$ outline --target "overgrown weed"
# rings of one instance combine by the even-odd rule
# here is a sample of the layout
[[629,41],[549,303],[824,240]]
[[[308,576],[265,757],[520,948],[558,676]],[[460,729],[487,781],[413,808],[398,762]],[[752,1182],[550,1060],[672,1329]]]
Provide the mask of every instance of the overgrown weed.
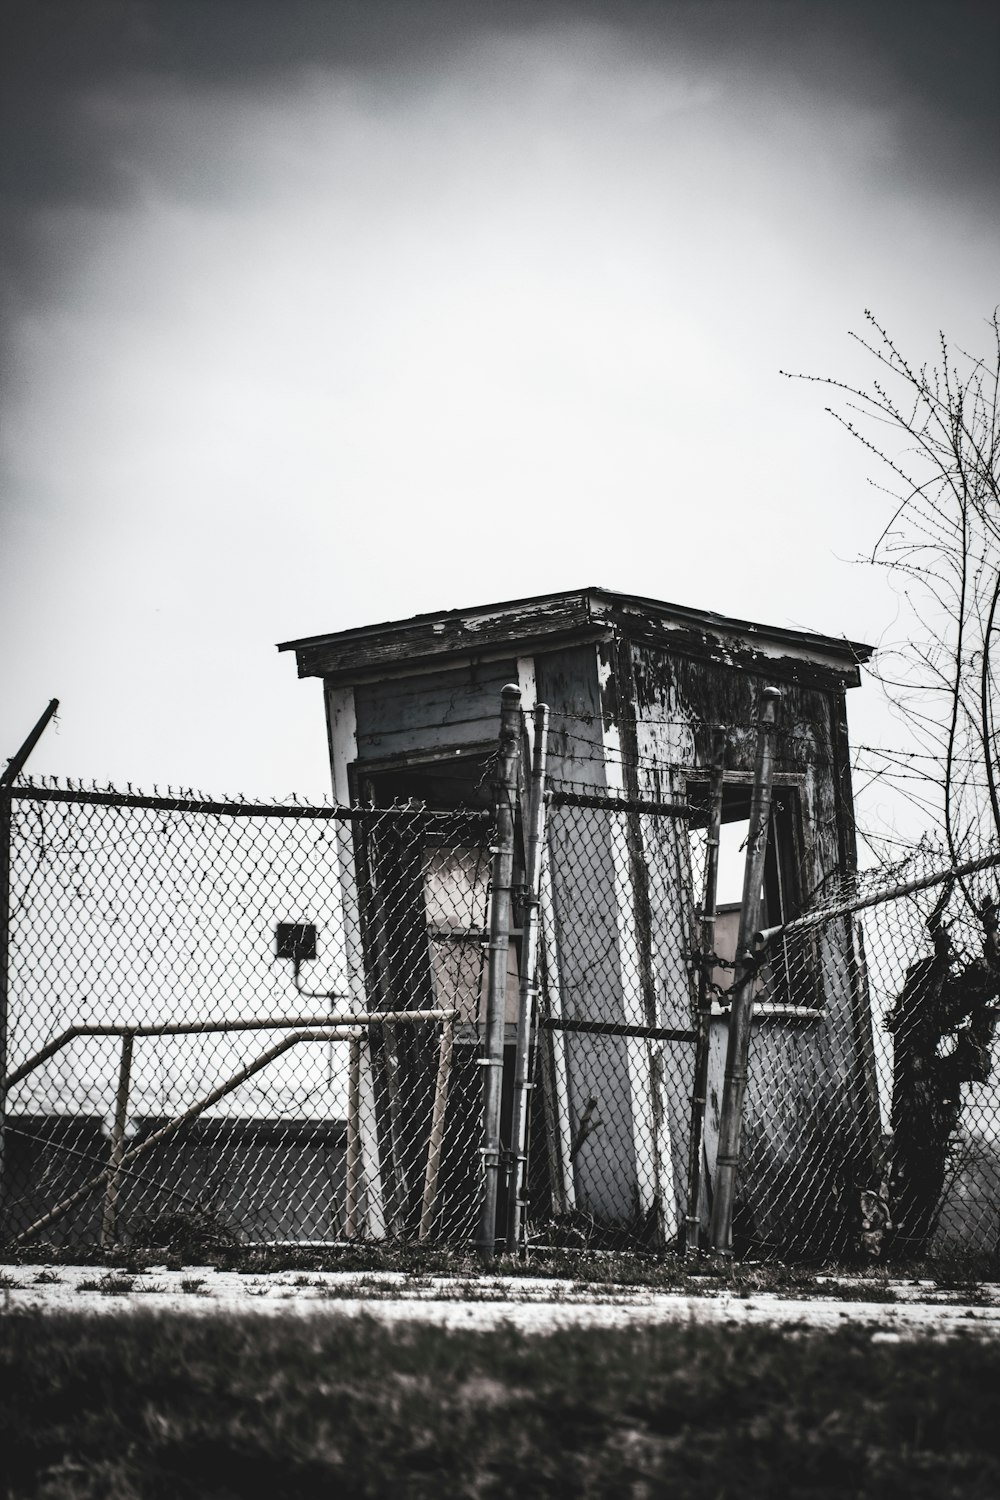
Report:
[[94,1291],[106,1296],[121,1296],[131,1294],[136,1289],[136,1277],[131,1275],[122,1275],[110,1270],[103,1277],[86,1279],[78,1283],[77,1291]]

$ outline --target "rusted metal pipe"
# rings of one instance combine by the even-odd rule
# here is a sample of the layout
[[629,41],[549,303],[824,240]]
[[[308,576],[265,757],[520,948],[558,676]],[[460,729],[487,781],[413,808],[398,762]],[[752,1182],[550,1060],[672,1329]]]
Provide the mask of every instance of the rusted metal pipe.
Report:
[[700,934],[701,958],[698,987],[694,1076],[691,1104],[688,1168],[688,1204],[682,1235],[682,1252],[693,1253],[698,1249],[700,1236],[700,1208],[705,1111],[706,1107],[711,1028],[711,993],[708,955],[714,953],[715,943],[720,835],[724,786],[725,732],[716,729],[713,748],[712,771],[709,786],[709,811]]
[[527,831],[524,911],[522,921],[521,958],[511,1140],[513,1164],[508,1198],[507,1235],[507,1253],[514,1253],[520,1241],[527,1173],[527,1147],[535,1033],[535,1008],[538,990],[538,946],[541,873],[546,811],[544,788],[547,755],[548,705],[537,704],[534,710],[534,734]]
[[751,949],[754,934],[758,929],[768,840],[777,706],[782,695],[777,688],[765,686],[761,691],[754,778],[735,971],[730,1014],[726,1066],[711,1220],[711,1244],[716,1253],[732,1255],[732,1221],[753,1010],[753,994],[756,970]]
[[483,1056],[479,1060],[484,1069],[482,1155],[484,1174],[481,1219],[477,1246],[481,1259],[489,1262],[495,1254],[501,1163],[501,1142],[500,1131],[504,1054],[507,970],[511,909],[515,818],[521,733],[520,689],[508,683],[501,693],[501,716],[496,787],[496,838],[491,895],[488,988]]

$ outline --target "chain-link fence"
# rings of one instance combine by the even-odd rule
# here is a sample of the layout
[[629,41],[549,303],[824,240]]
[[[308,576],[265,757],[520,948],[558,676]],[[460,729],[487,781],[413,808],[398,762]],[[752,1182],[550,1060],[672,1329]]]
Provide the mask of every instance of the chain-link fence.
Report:
[[[498,847],[492,815],[479,810],[270,807],[19,785],[9,797],[3,1240],[10,1242],[167,1244],[192,1232],[202,1242],[296,1243],[391,1238],[483,1244],[484,1165],[497,1168],[496,1243],[512,1245],[510,1208],[528,1244],[709,1245],[720,1148],[740,908],[715,877],[723,797],[703,780],[654,802],[551,779],[539,825],[542,859],[529,889],[524,840],[515,837],[509,951],[489,997],[490,882]],[[962,867],[925,850],[894,871],[841,879],[765,935],[748,976],[753,1003],[732,1230],[736,1253],[788,1259],[996,1252],[1000,1195],[1000,1093],[995,1038],[1000,970],[994,897],[999,854]],[[499,1153],[484,1132],[484,1075],[497,1067]],[[537,911],[537,986],[523,937]],[[492,1006],[500,1053],[491,1061],[486,1036]],[[519,1049],[528,1015],[525,1075]],[[786,816],[777,789],[771,818]]]
[[326,1242],[347,1236],[457,1237],[467,1232],[478,1205],[479,1078],[476,1063],[489,871],[489,816],[483,813],[256,806],[20,785],[7,797],[6,1100],[3,1171],[3,1239],[10,1241],[167,1243],[193,1231],[204,1241]]
[[[821,1068],[805,1067],[789,1058],[790,1039],[765,1019],[755,1027],[749,1063],[751,1078],[768,1081],[745,1115],[738,1204],[744,1241],[762,1254],[831,1254],[859,1249],[898,1260],[970,1252],[996,1254],[1000,1226],[1000,1069],[995,1038],[1000,992],[1000,950],[997,943],[996,876],[1000,853],[957,866],[941,852],[922,849],[896,868],[856,877],[825,893],[809,912],[774,932],[763,948],[757,984],[764,1009],[783,985],[806,989],[815,997],[814,1046]],[[781,1151],[777,1120],[794,1122],[788,1150]]]

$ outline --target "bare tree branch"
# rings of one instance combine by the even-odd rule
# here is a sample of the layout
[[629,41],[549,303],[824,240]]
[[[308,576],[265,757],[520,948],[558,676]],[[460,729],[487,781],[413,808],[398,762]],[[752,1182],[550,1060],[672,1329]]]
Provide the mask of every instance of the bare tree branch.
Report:
[[[998,678],[992,637],[1000,621],[1000,311],[989,319],[989,354],[973,355],[940,337],[937,363],[916,365],[909,362],[870,311],[864,312],[869,332],[851,335],[877,366],[868,390],[831,377],[796,374],[789,377],[826,385],[844,400],[826,410],[893,476],[888,486],[871,483],[892,500],[893,509],[865,561],[883,568],[904,585],[900,595],[905,636],[901,644],[881,647],[871,668],[891,707],[930,759],[923,778],[908,761],[911,752],[877,751],[886,762],[873,779],[892,786],[922,809],[956,861],[968,848],[1000,839],[1000,779],[995,766]],[[924,780],[924,795],[913,783]]]

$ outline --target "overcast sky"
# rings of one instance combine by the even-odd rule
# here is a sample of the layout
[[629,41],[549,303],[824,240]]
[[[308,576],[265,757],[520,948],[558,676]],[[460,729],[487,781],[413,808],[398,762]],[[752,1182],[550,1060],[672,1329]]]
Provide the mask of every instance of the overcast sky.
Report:
[[[6,681],[0,704],[0,753],[11,754],[51,695],[62,699],[61,723],[36,750],[31,769],[123,785],[182,784],[213,793],[324,795],[329,785],[319,684],[299,681],[277,641],[430,610],[595,584],[772,623],[875,641],[892,634],[897,605],[884,577],[850,565],[877,537],[889,505],[866,482],[876,471],[823,411],[822,389],[781,379],[780,368],[869,380],[849,333],[870,306],[915,361],[933,357],[937,329],[976,349],[1000,292],[998,13],[994,4],[940,3],[453,4],[246,0],[7,0],[5,18],[2,203],[4,275],[3,596]],[[873,687],[851,698],[856,739],[878,732]]]

